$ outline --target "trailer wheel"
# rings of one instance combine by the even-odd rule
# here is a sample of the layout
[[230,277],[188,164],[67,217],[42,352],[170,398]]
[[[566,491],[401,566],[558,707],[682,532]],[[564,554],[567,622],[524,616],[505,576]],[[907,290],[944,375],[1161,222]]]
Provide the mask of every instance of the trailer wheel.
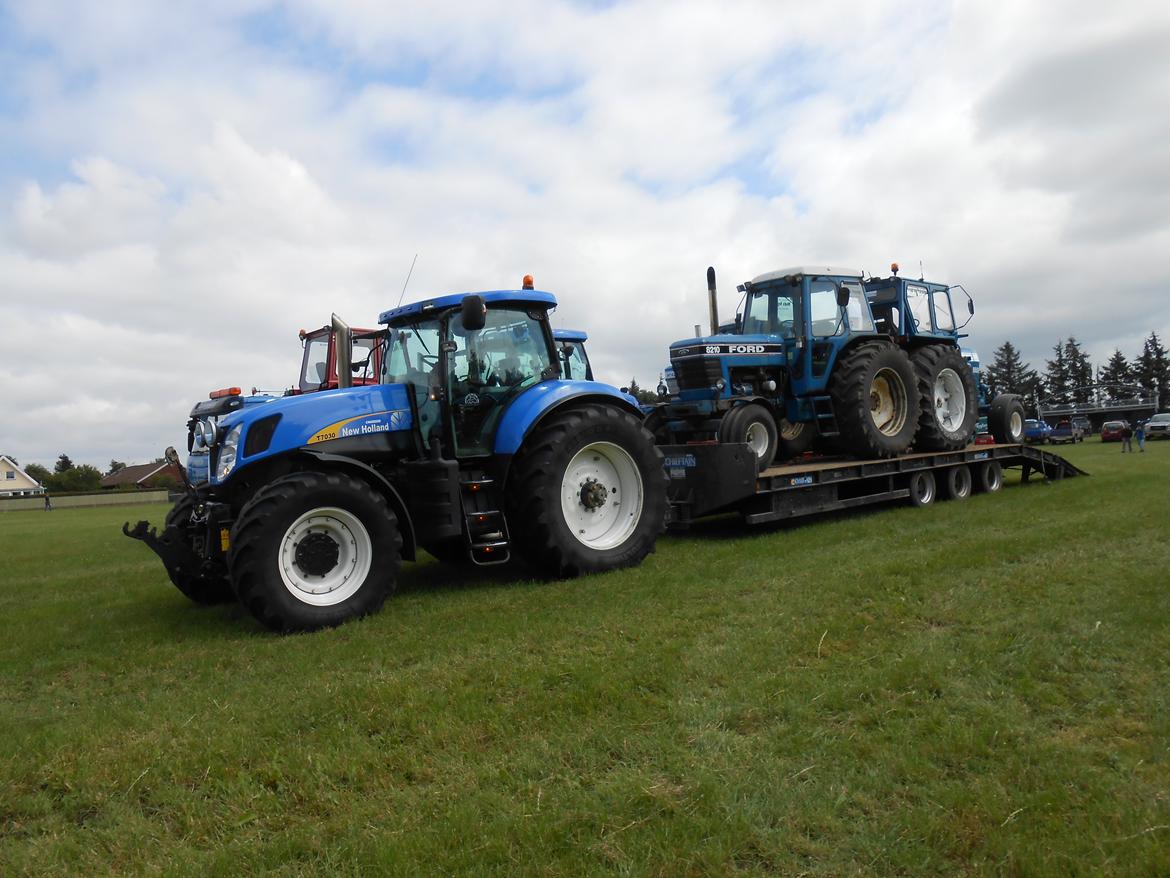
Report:
[[989,429],[997,443],[1006,444],[1020,444],[1024,442],[1024,408],[1017,395],[1009,394],[999,394],[992,402],[989,410],[988,421]]
[[[212,605],[232,602],[235,598],[226,570],[213,565],[205,565],[198,573],[192,573],[184,569],[167,566],[166,571],[173,584],[188,598],[197,604]],[[172,536],[179,532],[186,539],[186,529],[195,503],[189,495],[184,495],[175,504],[165,517],[164,532]]]
[[917,450],[934,451],[950,451],[966,447],[973,436],[978,413],[978,404],[975,379],[971,369],[958,350],[950,345],[930,344],[913,352],[912,361],[915,368],[921,410],[915,446]]
[[972,477],[970,469],[965,465],[958,465],[950,468],[946,471],[944,485],[947,498],[953,500],[962,500],[970,496],[972,492]]
[[936,498],[936,481],[933,473],[929,471],[919,471],[912,474],[909,481],[909,499],[912,506],[919,507],[924,507],[933,503]]
[[771,413],[760,404],[752,403],[733,407],[720,421],[718,435],[719,441],[725,443],[746,443],[755,455],[761,472],[769,467],[776,455],[779,442],[777,425]]
[[920,412],[915,371],[906,353],[890,344],[870,343],[853,348],[842,356],[828,382],[842,447],[859,457],[892,457],[906,452],[914,439]]
[[974,489],[981,493],[995,493],[1003,487],[1003,473],[1002,468],[998,461],[984,461],[975,467]]
[[665,528],[667,478],[661,453],[636,417],[609,405],[589,404],[551,415],[526,440],[514,462],[506,490],[506,508],[513,541],[521,557],[542,576],[569,577],[635,565],[654,549],[657,536]]
[[241,511],[232,532],[229,566],[236,592],[242,604],[264,625],[276,631],[306,631],[332,626],[378,610],[395,585],[402,543],[396,517],[384,498],[364,482],[340,473],[303,472],[286,475],[261,488]]
[[812,423],[806,422],[791,422],[784,418],[780,418],[777,424],[779,437],[777,456],[783,459],[792,459],[808,451],[812,446],[817,436],[817,432]]

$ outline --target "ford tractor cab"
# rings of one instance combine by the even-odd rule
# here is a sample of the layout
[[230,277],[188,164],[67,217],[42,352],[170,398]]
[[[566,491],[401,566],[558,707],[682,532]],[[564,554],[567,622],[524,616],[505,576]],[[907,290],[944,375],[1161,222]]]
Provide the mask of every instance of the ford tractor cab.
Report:
[[915,376],[906,353],[876,328],[860,271],[844,268],[801,266],[766,273],[738,286],[744,303],[733,324],[719,325],[714,269],[708,269],[711,335],[678,340],[669,347],[676,391],[648,417],[648,424],[662,440],[677,442],[714,441],[749,444],[762,471],[776,459],[789,459],[809,449],[817,435],[865,458],[903,454],[913,441],[920,410]]
[[262,624],[279,631],[317,629],[375,611],[394,588],[401,559],[413,560],[421,548],[443,561],[482,565],[506,562],[514,552],[538,575],[563,578],[637,564],[652,549],[666,519],[666,477],[661,457],[633,399],[608,385],[565,375],[562,354],[548,320],[556,298],[526,285],[524,289],[442,296],[387,310],[380,317],[378,382],[354,385],[351,330],[335,316],[338,388],[276,398],[262,406],[244,406],[228,397],[208,401],[196,418],[187,469],[188,490],[171,511],[161,534],[144,522],[123,530],[157,552],[173,583],[195,602],[210,603],[237,598]]
[[558,353],[563,364],[564,377],[571,380],[578,379],[593,380],[593,372],[584,346],[589,336],[584,331],[563,329],[555,329],[554,338],[557,344]]

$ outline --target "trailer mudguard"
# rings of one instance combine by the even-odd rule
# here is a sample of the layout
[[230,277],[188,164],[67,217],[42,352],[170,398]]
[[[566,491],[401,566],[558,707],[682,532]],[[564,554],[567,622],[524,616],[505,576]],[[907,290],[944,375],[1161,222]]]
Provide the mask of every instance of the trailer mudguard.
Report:
[[593,400],[617,406],[641,419],[642,413],[633,397],[620,392],[609,385],[593,381],[577,381],[549,380],[533,386],[513,401],[499,422],[493,451],[498,455],[513,455],[534,426],[553,410],[573,401]]

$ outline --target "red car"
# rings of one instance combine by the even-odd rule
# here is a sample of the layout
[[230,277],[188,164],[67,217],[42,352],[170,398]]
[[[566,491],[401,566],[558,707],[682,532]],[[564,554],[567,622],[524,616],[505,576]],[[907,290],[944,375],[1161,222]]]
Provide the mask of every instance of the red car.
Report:
[[1125,430],[1129,429],[1129,424],[1125,421],[1107,421],[1102,426],[1100,435],[1102,442],[1122,441]]

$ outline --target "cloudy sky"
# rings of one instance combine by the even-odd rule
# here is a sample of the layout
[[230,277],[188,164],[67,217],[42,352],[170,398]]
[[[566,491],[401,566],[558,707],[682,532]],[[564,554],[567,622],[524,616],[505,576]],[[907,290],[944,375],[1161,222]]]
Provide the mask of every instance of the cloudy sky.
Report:
[[323,324],[333,309],[358,326],[397,302],[413,257],[419,257],[405,297],[516,286],[525,272],[560,299],[555,325],[587,329],[599,378],[655,384],[669,344],[705,318],[705,268],[717,267],[724,315],[736,307],[735,282],[784,265],[830,262],[883,274],[890,261],[972,291],[978,310],[968,330],[984,357],[1008,338],[1038,367],[1056,339],[1073,333],[1097,361],[1117,346],[1132,355],[1148,331],[1170,334],[1170,7],[1154,2],[735,2],[379,2],[375,0],[0,2],[0,451],[46,465],[64,450],[77,462],[143,461],[182,441],[191,403],[220,385],[281,388],[293,382],[300,357],[296,330]]

